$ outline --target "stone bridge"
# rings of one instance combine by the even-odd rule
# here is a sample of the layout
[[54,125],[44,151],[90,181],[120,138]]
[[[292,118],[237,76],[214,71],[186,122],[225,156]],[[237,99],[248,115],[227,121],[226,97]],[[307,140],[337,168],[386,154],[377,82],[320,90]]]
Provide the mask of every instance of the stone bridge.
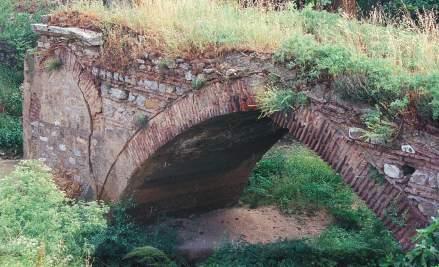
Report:
[[322,81],[307,88],[310,104],[293,112],[276,113],[270,118],[260,119],[254,97],[258,90],[263,90],[270,73],[276,73],[285,80],[296,79],[295,73],[274,65],[270,55],[238,52],[232,52],[217,58],[169,59],[157,53],[147,52],[122,73],[99,65],[103,41],[101,34],[85,30],[39,24],[32,27],[40,36],[37,50],[27,56],[25,66],[24,109],[25,153],[26,158],[40,159],[82,185],[82,197],[86,199],[104,199],[112,202],[132,197],[137,204],[136,213],[140,219],[147,219],[159,213],[177,213],[228,206],[237,201],[254,165],[270,147],[285,134],[289,134],[314,151],[336,171],[383,221],[401,243],[407,247],[417,228],[424,226],[439,208],[439,128],[426,124],[422,131],[411,125],[405,124],[397,141],[391,146],[362,142],[355,134],[362,125],[359,119],[368,107],[344,102],[331,90],[329,82]]

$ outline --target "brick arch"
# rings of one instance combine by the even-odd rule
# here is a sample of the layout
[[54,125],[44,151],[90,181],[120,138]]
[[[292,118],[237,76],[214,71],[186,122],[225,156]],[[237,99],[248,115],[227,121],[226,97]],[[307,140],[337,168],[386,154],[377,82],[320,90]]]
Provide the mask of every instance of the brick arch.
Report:
[[150,119],[146,128],[138,130],[132,138],[127,142],[111,167],[107,176],[99,187],[100,189],[98,196],[103,199],[113,201],[118,199],[123,193],[133,175],[142,165],[146,161],[160,148],[177,136],[190,128],[207,120],[213,118],[223,115],[254,110],[256,105],[253,94],[248,88],[243,81],[237,81],[230,84],[224,84],[218,83],[191,93],[178,100],[154,117]]
[[[405,249],[412,247],[412,239],[416,233],[416,230],[428,224],[428,220],[408,197],[401,187],[386,180],[380,182],[371,177],[372,173],[371,167],[379,169],[379,158],[390,152],[388,148],[356,141],[348,137],[348,130],[342,127],[328,116],[324,115],[319,105],[314,103],[309,107],[300,109],[293,113],[278,113],[273,116],[274,122],[281,127],[288,129],[289,134],[313,151],[333,168],[353,190],[381,220]],[[388,214],[393,211],[399,216],[398,222]],[[371,151],[380,156],[372,155]]]
[[[388,153],[388,148],[367,144],[353,140],[347,134],[348,130],[337,122],[337,116],[328,115],[327,107],[322,108],[322,104],[314,101],[309,107],[299,109],[293,113],[278,113],[271,118],[279,127],[287,129],[290,134],[316,153],[343,177],[344,182],[349,185],[377,216],[382,219],[386,227],[392,231],[397,238],[406,249],[411,246],[411,238],[416,234],[416,229],[426,225],[428,220],[411,201],[401,187],[386,180],[380,183],[370,177],[370,167],[383,168],[377,160],[377,155]],[[151,120],[146,128],[138,131],[122,150],[111,169],[107,178],[101,187],[104,199],[117,200],[123,193],[134,173],[160,148],[182,133],[194,126],[212,118],[236,112],[254,110],[255,104],[253,94],[248,88],[244,81],[237,81],[231,84],[216,84],[199,91],[195,91],[177,101]],[[396,213],[405,220],[402,225],[389,216],[390,211]]]

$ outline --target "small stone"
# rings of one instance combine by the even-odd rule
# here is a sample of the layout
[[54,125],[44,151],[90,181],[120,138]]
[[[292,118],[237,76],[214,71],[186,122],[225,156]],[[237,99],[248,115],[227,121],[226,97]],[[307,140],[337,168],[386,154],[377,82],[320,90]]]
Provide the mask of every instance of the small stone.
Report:
[[130,93],[128,99],[128,101],[133,102],[136,100],[137,97],[138,96],[132,93]]
[[136,59],[136,62],[139,64],[145,64],[145,61],[141,59]]
[[184,59],[180,58],[178,58],[174,61],[176,61],[176,63],[184,63]]
[[185,78],[187,81],[191,81],[193,78],[192,72],[191,71],[187,71],[186,73],[185,71]]
[[39,139],[44,142],[48,142],[48,137],[46,137],[40,136]]
[[128,91],[119,89],[117,88],[111,88],[110,93],[111,97],[118,100],[124,100],[128,99]]
[[410,145],[401,145],[401,150],[404,152],[412,154],[415,154],[415,152],[414,148]]
[[238,71],[237,70],[232,68],[233,69],[228,69],[225,74],[227,77],[234,76],[236,76]]
[[387,176],[391,178],[398,179],[402,177],[402,171],[397,166],[390,164],[384,164],[384,172]]
[[64,144],[60,144],[58,147],[60,151],[66,151],[66,146]]
[[144,53],[143,56],[146,60],[147,59],[149,58],[149,54],[148,53]]
[[146,97],[142,95],[139,95],[136,100],[136,104],[141,107],[144,107],[144,104],[146,100]]
[[207,68],[209,69],[205,69],[202,71],[206,74],[210,74],[215,72],[215,69],[211,68]]
[[139,66],[139,69],[142,70],[146,69],[146,66],[142,64],[142,65]]
[[363,129],[359,128],[351,127],[353,128],[349,128],[349,138],[353,139],[354,140],[358,140],[362,139],[362,135],[363,136],[365,131]]

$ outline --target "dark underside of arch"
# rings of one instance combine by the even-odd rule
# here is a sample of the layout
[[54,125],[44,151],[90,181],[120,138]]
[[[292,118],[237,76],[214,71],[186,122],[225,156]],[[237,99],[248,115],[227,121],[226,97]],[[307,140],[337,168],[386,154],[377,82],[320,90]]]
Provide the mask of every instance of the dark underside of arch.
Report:
[[130,180],[124,194],[125,198],[132,197],[137,206],[132,212],[140,221],[146,221],[155,217],[160,214],[184,215],[189,213],[230,206],[237,202],[242,191],[247,183],[250,173],[256,164],[267,150],[286,133],[286,130],[276,127],[271,120],[267,118],[259,119],[259,112],[239,112],[214,118],[197,125],[184,132],[162,147],[136,171],[136,173]]

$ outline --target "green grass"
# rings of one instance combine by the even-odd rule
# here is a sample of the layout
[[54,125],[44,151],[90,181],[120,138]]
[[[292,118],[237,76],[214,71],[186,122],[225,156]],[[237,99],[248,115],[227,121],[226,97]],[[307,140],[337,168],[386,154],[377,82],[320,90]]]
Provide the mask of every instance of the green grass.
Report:
[[353,192],[342,182],[341,177],[333,172],[330,167],[314,154],[300,145],[294,143],[293,146],[283,147],[272,149],[258,164],[250,178],[250,182],[241,199],[245,203],[253,206],[273,204],[278,206],[284,213],[311,213],[321,209],[327,210],[334,218],[334,223],[317,238],[281,242],[267,245],[229,244],[221,248],[201,266],[330,266],[377,266],[388,262],[388,255],[400,256],[398,246],[391,234],[365,205],[357,199]]
[[[52,266],[56,267],[65,266],[135,266],[136,258],[123,259],[131,250],[135,255],[136,247],[152,246],[171,255],[176,244],[176,236],[173,230],[164,226],[149,229],[135,225],[125,211],[126,205],[117,205],[111,208],[103,203],[92,201],[87,203],[67,198],[64,193],[57,189],[49,169],[39,162],[35,161],[23,161],[13,173],[0,180],[0,266]],[[162,257],[167,264],[170,259]],[[156,262],[161,259],[153,258]]]
[[290,147],[283,147],[272,150],[266,154],[262,160],[258,163],[250,178],[249,185],[246,189],[242,197],[242,201],[253,206],[268,204],[276,204],[280,209],[286,213],[292,213],[317,210],[322,208],[331,210],[336,209],[343,210],[351,208],[354,200],[354,196],[351,190],[344,185],[340,176],[336,174],[326,163],[321,160],[312,152],[298,144],[294,144]]

